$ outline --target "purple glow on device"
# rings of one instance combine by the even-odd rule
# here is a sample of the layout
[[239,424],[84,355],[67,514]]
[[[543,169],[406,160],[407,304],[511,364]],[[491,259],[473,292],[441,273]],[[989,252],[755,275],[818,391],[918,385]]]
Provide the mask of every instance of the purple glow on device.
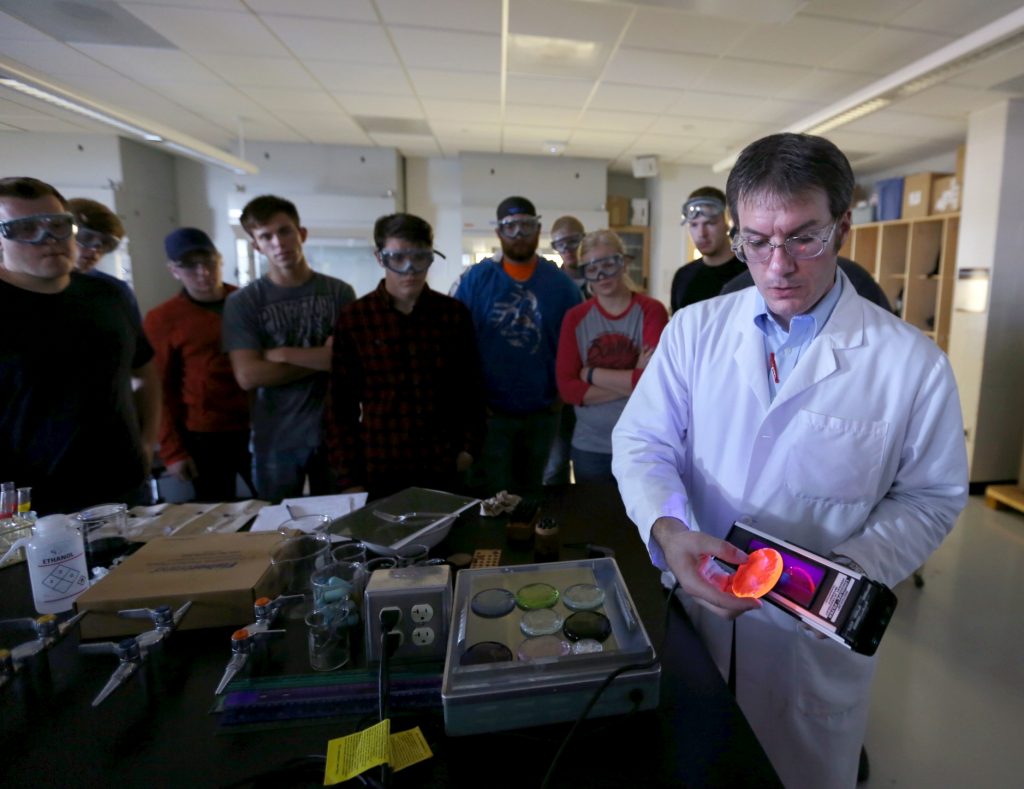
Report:
[[762,548],[775,547],[779,552],[783,559],[784,566],[782,575],[772,590],[786,597],[799,605],[809,608],[819,586],[825,575],[825,570],[821,566],[782,550],[775,546],[770,546],[762,541],[755,538],[750,540],[749,547],[750,551]]

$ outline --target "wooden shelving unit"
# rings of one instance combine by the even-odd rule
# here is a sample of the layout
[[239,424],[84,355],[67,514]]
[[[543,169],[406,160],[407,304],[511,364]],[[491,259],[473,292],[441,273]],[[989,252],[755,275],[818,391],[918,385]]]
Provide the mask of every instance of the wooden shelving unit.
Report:
[[948,343],[959,226],[959,213],[854,225],[839,255],[853,259],[873,274],[894,307],[898,307],[901,317],[929,336],[944,350],[948,350]]
[[626,270],[632,280],[642,292],[646,293],[648,289],[650,247],[650,228],[646,226],[614,226],[609,229],[617,233],[622,240],[628,254],[632,257],[627,263]]

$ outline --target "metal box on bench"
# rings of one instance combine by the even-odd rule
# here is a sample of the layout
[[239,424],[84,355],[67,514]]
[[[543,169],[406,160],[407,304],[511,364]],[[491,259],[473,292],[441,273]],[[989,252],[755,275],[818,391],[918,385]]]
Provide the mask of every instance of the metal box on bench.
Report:
[[[458,573],[442,689],[446,733],[453,736],[512,729],[575,720],[598,688],[614,670],[627,666],[640,666],[618,676],[604,692],[588,717],[606,716],[653,708],[658,704],[661,668],[614,558],[601,558],[564,562],[466,570]],[[565,607],[565,590],[578,584],[592,584],[604,591],[604,601],[596,610],[606,616],[612,632],[604,641],[602,651],[521,660],[518,652],[526,638],[519,626],[524,612],[519,606],[502,616],[479,616],[472,607],[476,595],[495,588],[514,594],[530,584],[548,584],[559,591],[559,599],[552,607],[564,620],[578,611]],[[466,652],[482,642],[505,645],[512,659],[466,665]]]

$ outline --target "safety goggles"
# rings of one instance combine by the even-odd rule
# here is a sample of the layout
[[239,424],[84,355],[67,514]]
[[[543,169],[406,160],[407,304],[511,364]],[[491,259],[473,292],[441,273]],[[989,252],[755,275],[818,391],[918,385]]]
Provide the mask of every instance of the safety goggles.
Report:
[[397,274],[422,273],[432,265],[436,254],[445,260],[445,255],[436,250],[422,249],[414,250],[378,250],[377,255],[378,259],[385,268]]
[[584,277],[587,281],[598,281],[612,277],[619,273],[623,268],[625,264],[625,257],[619,254],[615,254],[579,264]]
[[569,235],[556,240],[552,240],[552,246],[554,250],[563,255],[569,252],[575,251],[579,246],[583,237],[582,235]]
[[724,212],[724,206],[722,202],[715,198],[711,197],[698,197],[687,201],[682,208],[682,224],[687,224],[701,217],[711,220],[721,217]]
[[511,239],[519,237],[526,237],[531,236],[539,230],[541,216],[535,217],[511,218],[511,217],[504,219],[499,222],[497,227],[498,231],[503,237]]
[[795,260],[814,259],[822,254],[833,236],[838,219],[830,225],[826,233],[824,228],[816,233],[807,233],[787,238],[780,244],[772,244],[767,238],[749,238],[741,236],[730,246],[740,262],[762,264],[770,261],[775,249],[784,248],[788,256]]
[[91,229],[83,226],[79,226],[76,235],[76,243],[83,248],[99,252],[104,255],[114,251],[120,245],[120,239],[114,235]]
[[36,245],[44,244],[49,238],[60,241],[67,239],[74,233],[76,228],[74,217],[71,213],[56,213],[54,214],[38,214],[6,221],[0,222],[0,236],[14,242]]

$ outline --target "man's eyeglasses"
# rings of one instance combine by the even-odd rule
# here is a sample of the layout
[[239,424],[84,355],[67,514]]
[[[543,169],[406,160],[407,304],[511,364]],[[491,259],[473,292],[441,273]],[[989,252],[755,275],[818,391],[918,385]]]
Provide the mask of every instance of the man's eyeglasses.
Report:
[[120,239],[114,235],[91,229],[83,226],[79,226],[76,235],[76,243],[83,248],[96,251],[104,255],[114,251],[120,245]]
[[709,220],[714,220],[721,216],[724,212],[724,205],[718,199],[710,197],[698,197],[687,201],[682,208],[682,224],[687,224],[699,218],[703,217]]
[[539,230],[541,216],[535,217],[528,217],[516,219],[510,217],[502,220],[498,224],[498,232],[503,236],[510,239],[525,236],[531,236]]
[[789,257],[795,260],[814,259],[822,254],[833,236],[838,219],[828,229],[826,234],[824,229],[813,233],[807,233],[785,239],[782,244],[773,244],[766,238],[751,239],[740,236],[730,247],[741,262],[760,264],[770,261],[775,249],[783,247]]
[[12,241],[34,245],[39,245],[44,243],[49,239],[61,241],[70,237],[75,231],[76,227],[74,216],[69,213],[57,213],[53,214],[38,214],[6,221],[0,222],[0,236]]
[[623,255],[615,254],[586,262],[582,262],[580,265],[584,278],[589,281],[598,281],[612,277],[619,273],[623,268],[625,264],[625,259]]
[[573,235],[560,238],[556,240],[552,240],[552,246],[554,250],[563,255],[567,253],[578,249],[583,237],[582,235]]
[[420,273],[425,271],[432,265],[435,255],[445,258],[443,254],[437,250],[423,249],[416,250],[378,250],[377,256],[382,265],[389,270],[397,274]]

